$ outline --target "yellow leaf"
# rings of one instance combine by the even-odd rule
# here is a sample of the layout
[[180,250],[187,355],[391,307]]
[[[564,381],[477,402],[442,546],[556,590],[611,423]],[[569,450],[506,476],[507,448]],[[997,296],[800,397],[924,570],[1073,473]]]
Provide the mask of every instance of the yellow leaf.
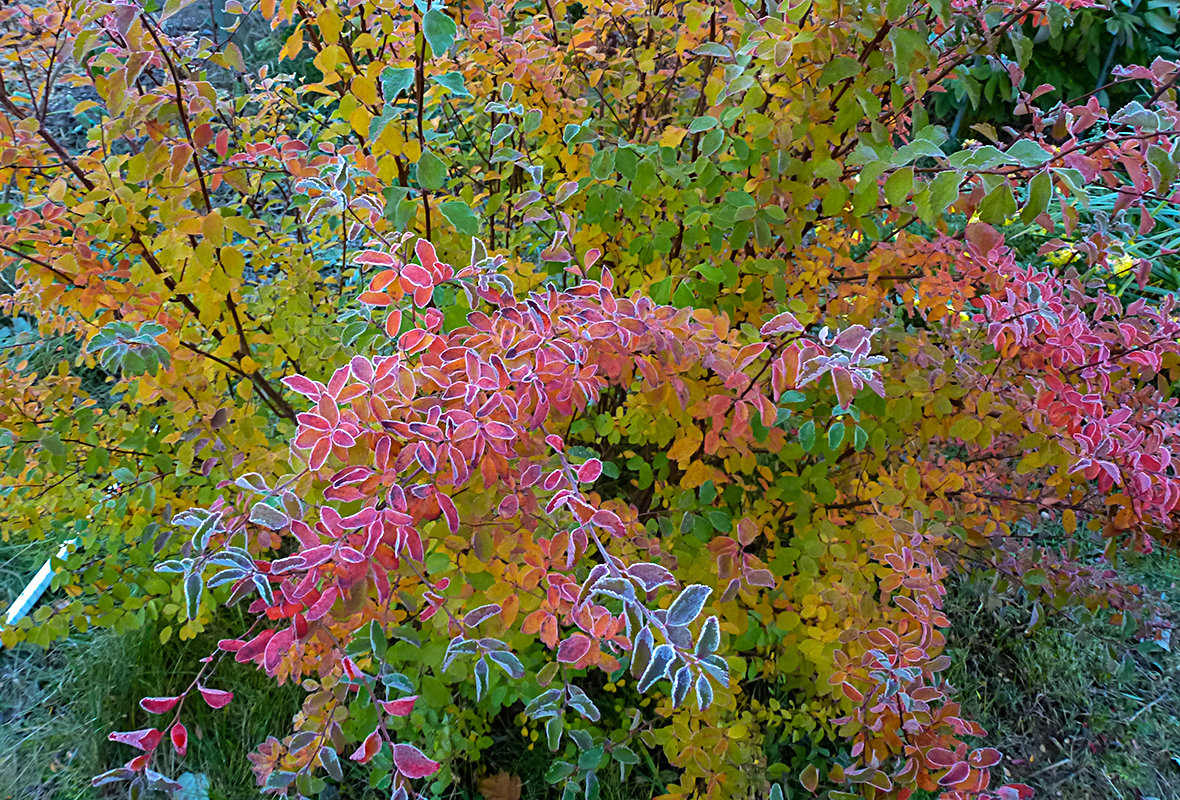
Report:
[[224,224],[219,213],[215,210],[214,212],[206,216],[202,223],[202,235],[206,241],[214,247],[220,247],[224,242]]
[[710,469],[703,461],[694,461],[687,469],[681,481],[682,488],[689,489],[701,486],[704,482],[710,478]]
[[284,59],[289,59],[294,60],[302,50],[303,46],[303,22],[301,21],[284,43],[280,51],[279,56],[280,60]]
[[220,254],[222,267],[230,278],[236,281],[241,279],[244,267],[244,258],[240,251],[235,247],[231,246],[222,247]]
[[378,98],[374,79],[364,76],[355,76],[351,83],[351,88],[353,95],[364,104],[369,105],[378,105]]
[[[701,441],[698,430],[692,429],[684,436],[677,440],[667,452],[667,456],[670,461],[682,462],[692,456],[697,450]],[[699,435],[694,437],[694,433]]]
[[1071,509],[1067,509],[1063,512],[1062,521],[1063,527],[1066,533],[1071,535],[1076,531],[1077,525],[1077,520],[1075,512]]
[[678,147],[685,137],[687,130],[683,128],[673,126],[669,126],[663,133],[660,138],[659,142],[661,146],[674,148]]
[[328,44],[335,44],[339,41],[340,33],[342,29],[342,21],[330,5],[321,10],[317,16],[316,23],[323,41]]
[[358,106],[350,116],[350,124],[353,130],[358,134],[362,136],[368,136],[370,122],[373,116],[364,106]]

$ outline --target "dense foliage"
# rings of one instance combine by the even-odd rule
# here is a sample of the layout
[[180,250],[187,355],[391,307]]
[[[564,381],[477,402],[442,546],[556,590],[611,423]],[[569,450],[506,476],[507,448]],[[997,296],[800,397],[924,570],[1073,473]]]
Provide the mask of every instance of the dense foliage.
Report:
[[[61,580],[67,595],[3,637],[46,644],[76,628],[167,622],[161,640],[204,631],[220,604],[244,602],[254,625],[227,633],[182,695],[144,698],[147,727],[111,735],[141,753],[95,781],[172,786],[151,764],[161,746],[186,753],[185,705],[231,703],[234,660],[307,690],[302,712],[251,756],[264,790],[307,797],[344,778],[349,758],[395,798],[443,791],[484,748],[488,719],[524,709],[556,754],[549,777],[568,796],[597,797],[602,773],[660,757],[681,774],[667,796],[763,796],[788,767],[788,791],[854,797],[1018,798],[1030,793],[993,776],[1001,759],[945,682],[943,594],[950,571],[969,567],[1028,594],[1038,617],[1070,604],[1140,618],[1144,637],[1165,635],[1151,604],[1097,563],[1043,544],[1020,523],[1041,514],[1105,539],[1109,558],[1173,538],[1180,499],[1176,398],[1180,328],[1173,300],[1125,302],[1106,288],[1109,269],[1149,279],[1151,260],[1128,260],[1126,244],[1177,198],[1180,65],[1162,59],[1115,73],[1137,96],[1112,114],[1093,97],[1044,109],[1021,71],[1040,29],[1068,27],[1086,2],[618,3],[262,0],[258,11],[287,35],[281,55],[299,69],[248,71],[231,29],[209,38],[168,28],[178,8],[61,0],[1,9],[0,166],[5,174],[6,312],[47,337],[86,344],[53,370],[13,358],[0,380],[5,536],[82,538]],[[954,153],[926,107],[974,64],[1013,43],[1022,58],[1002,60],[1017,93],[1016,124]],[[1004,237],[1014,221],[1047,237],[1031,252]],[[839,737],[847,747],[832,760],[815,757],[815,745]],[[1090,197],[1117,197],[1102,214],[1087,212]],[[604,682],[626,702],[606,707]]]

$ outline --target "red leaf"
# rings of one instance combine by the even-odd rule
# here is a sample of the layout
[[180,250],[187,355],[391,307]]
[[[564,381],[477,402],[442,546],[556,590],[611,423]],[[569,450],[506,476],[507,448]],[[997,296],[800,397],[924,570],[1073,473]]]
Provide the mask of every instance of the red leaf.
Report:
[[362,764],[366,763],[372,759],[380,750],[383,743],[378,730],[374,730],[349,758]]
[[579,482],[584,483],[594,483],[602,473],[602,463],[599,459],[595,458],[589,460],[580,466],[578,473]]
[[143,709],[149,713],[154,714],[162,714],[166,713],[175,707],[181,698],[177,696],[175,697],[151,697],[141,699],[140,704]]
[[177,754],[182,757],[186,755],[188,737],[187,730],[183,724],[177,722],[172,727],[170,733],[170,737],[174,748]]
[[583,657],[590,650],[591,642],[589,638],[580,634],[575,634],[560,643],[557,652],[557,662],[570,664],[575,663]]
[[301,375],[294,375],[283,379],[282,383],[292,390],[314,401],[318,401],[322,393],[322,388],[313,381]]
[[771,335],[784,332],[799,332],[803,330],[803,326],[798,322],[794,315],[788,312],[784,312],[777,315],[763,325],[760,330],[761,335]]
[[422,266],[429,270],[433,270],[435,266],[438,262],[435,249],[432,243],[428,239],[420,238],[415,244],[415,252]]
[[221,709],[233,700],[233,693],[228,691],[211,689],[204,687],[198,686],[200,692],[205,702],[211,707],[215,709]]
[[228,129],[222,129],[217,135],[214,142],[215,150],[218,156],[224,158],[228,152],[229,134]]
[[441,764],[427,757],[416,747],[406,744],[398,744],[393,746],[393,760],[398,771],[407,778],[416,779],[431,776],[440,770]]
[[941,778],[939,779],[938,784],[942,786],[954,786],[966,780],[970,775],[971,769],[967,762],[958,762]]
[[358,298],[359,302],[368,305],[376,307],[383,307],[391,305],[394,301],[388,294],[381,292],[365,291],[360,294]]
[[390,701],[382,701],[380,704],[385,712],[393,716],[408,716],[412,711],[418,696],[414,695],[408,697]]
[[498,510],[498,514],[504,518],[510,518],[516,515],[519,508],[519,500],[516,494],[511,494],[505,496],[499,505]]
[[486,434],[491,437],[500,440],[509,441],[515,438],[515,431],[511,426],[505,423],[493,420],[484,423],[483,428]]
[[423,288],[433,286],[433,279],[430,273],[425,269],[417,265],[411,264],[407,264],[401,271],[402,278],[417,288]]
[[1000,762],[1002,755],[1000,751],[993,748],[979,748],[970,753],[968,759],[969,763],[974,767],[983,769],[991,767]]
[[143,751],[151,751],[159,742],[163,734],[159,729],[151,728],[125,732],[113,732],[109,734],[108,740],[129,745]]
[[391,311],[386,320],[385,327],[385,331],[387,336],[392,339],[397,337],[401,325],[402,317],[401,311],[396,309]]
[[945,748],[935,747],[926,752],[926,756],[927,762],[937,768],[944,768],[952,766],[958,762],[958,757],[951,751]]
[[451,533],[455,533],[459,527],[459,517],[455,505],[449,496],[440,493],[436,495],[437,502],[446,522],[448,528]]

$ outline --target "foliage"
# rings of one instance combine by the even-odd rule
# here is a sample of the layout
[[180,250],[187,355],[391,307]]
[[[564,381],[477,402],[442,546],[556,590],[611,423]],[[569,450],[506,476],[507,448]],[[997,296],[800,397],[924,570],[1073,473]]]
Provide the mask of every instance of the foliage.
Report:
[[[1111,114],[1096,101],[1039,109],[1045,86],[1019,91],[1020,129],[952,154],[926,106],[964,64],[1085,3],[650,4],[261,2],[272,27],[291,26],[282,57],[311,57],[317,73],[249,71],[232,39],[167,34],[159,16],[131,3],[59,2],[0,10],[7,63],[0,86],[0,163],[19,202],[0,229],[0,247],[16,268],[6,307],[52,333],[86,340],[78,361],[118,375],[100,403],[65,368],[46,376],[10,364],[3,376],[8,536],[82,535],[83,550],[65,562],[67,599],[3,637],[44,643],[90,624],[125,629],[159,618],[162,642],[205,632],[218,605],[244,603],[249,623],[222,638],[183,688],[140,700],[153,723],[110,736],[141,753],[95,781],[168,789],[161,751],[187,752],[194,705],[218,710],[232,700],[231,659],[308,693],[292,727],[251,755],[264,791],[314,796],[353,762],[393,798],[444,790],[485,747],[487,719],[523,709],[556,756],[547,776],[568,797],[597,798],[606,777],[661,760],[679,773],[665,796],[757,796],[785,773],[791,792],[835,797],[1025,798],[1027,786],[992,784],[999,758],[946,685],[944,594],[949,573],[965,562],[1027,592],[1035,608],[1114,608],[1140,620],[1144,637],[1164,635],[1145,594],[1018,533],[1016,522],[1041,511],[1105,536],[1109,557],[1171,539],[1180,495],[1175,442],[1179,321],[1172,301],[1124,303],[1076,269],[1048,270],[1005,242],[1003,223],[1014,216],[1073,246],[1089,269],[1123,256],[1100,227],[1080,224],[1090,194],[1117,192],[1111,218],[1152,231],[1152,210],[1177,199],[1177,64],[1161,60],[1117,73],[1142,96]],[[52,92],[77,92],[75,111],[102,115],[79,146],[64,146],[45,110]],[[636,692],[612,714],[591,682],[598,671]],[[761,756],[786,730],[792,746],[771,766]]]
[[959,68],[948,92],[933,99],[930,116],[948,125],[952,139],[975,135],[990,135],[1010,121],[1010,109],[1017,92],[1006,65],[1013,61],[1023,67],[1025,86],[1044,85],[1052,87],[1040,100],[1042,107],[1061,102],[1077,103],[1093,94],[1110,111],[1136,100],[1139,89],[1111,75],[1112,68],[1130,64],[1149,64],[1156,58],[1175,60],[1180,54],[1177,48],[1177,19],[1180,8],[1174,0],[1115,0],[1066,15],[1049,9],[1047,25],[1026,24],[1024,33],[1003,44],[998,53],[983,55]]

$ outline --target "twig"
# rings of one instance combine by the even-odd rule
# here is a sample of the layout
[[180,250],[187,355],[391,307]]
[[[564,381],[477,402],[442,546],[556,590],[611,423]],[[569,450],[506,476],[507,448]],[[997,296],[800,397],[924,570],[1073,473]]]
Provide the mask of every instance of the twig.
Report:
[[1126,725],[1132,723],[1145,713],[1161,702],[1169,696],[1169,692],[1166,691],[1155,699],[1141,708],[1126,721]]
[[1071,763],[1072,759],[1067,757],[1045,767],[1033,773],[1028,776],[1030,779],[1051,771],[1057,768],[1065,765]]

